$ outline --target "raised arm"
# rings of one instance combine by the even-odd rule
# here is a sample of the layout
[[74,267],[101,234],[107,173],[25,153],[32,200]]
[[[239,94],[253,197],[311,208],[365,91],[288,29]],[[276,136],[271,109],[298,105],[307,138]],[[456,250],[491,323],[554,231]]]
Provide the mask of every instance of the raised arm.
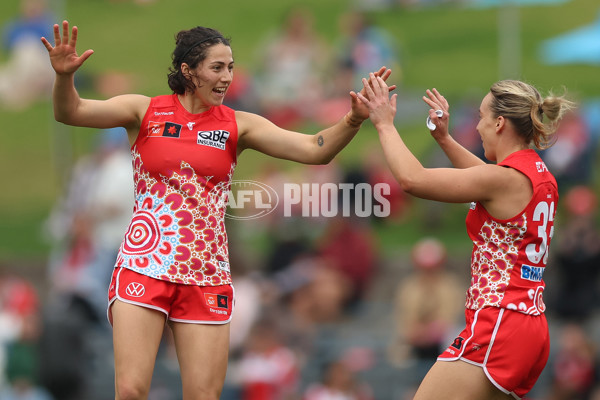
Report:
[[464,169],[448,168],[425,168],[407,147],[398,133],[394,125],[394,118],[396,111],[396,93],[389,98],[387,86],[383,80],[371,74],[370,80],[362,79],[367,96],[359,93],[358,97],[368,108],[370,112],[370,118],[378,132],[383,152],[392,173],[404,191],[418,197],[433,200],[456,203],[464,203],[474,201],[490,201],[502,193],[510,189],[510,183],[504,168],[494,165],[483,164]]
[[52,67],[56,73],[55,81],[53,89],[53,103],[55,119],[60,122],[70,125],[97,128],[110,128],[120,126],[127,128],[130,134],[137,131],[149,102],[149,98],[141,95],[125,95],[117,96],[107,100],[99,100],[81,99],[74,85],[74,74],[89,57],[94,53],[90,48],[79,56],[76,51],[78,28],[73,26],[69,36],[69,24],[66,20],[62,22],[62,38],[60,32],[59,24],[54,24],[54,47],[45,37],[40,38],[48,51]]
[[[436,129],[430,132],[433,137],[451,162],[455,168],[466,168],[485,164],[485,162],[461,145],[450,135],[448,130],[449,112],[449,105],[446,99],[435,89],[426,91],[427,96],[423,96],[423,100],[432,108],[429,111],[429,116],[432,122],[436,125]],[[438,117],[435,113],[436,110],[443,110],[443,117]]]
[[[306,164],[325,164],[331,161],[352,139],[360,128],[363,121],[369,117],[369,111],[365,105],[358,100],[356,92],[350,92],[352,105],[351,110],[334,125],[313,135],[286,130],[279,127],[259,115],[237,111],[236,115],[240,133],[240,138],[238,148],[240,152],[247,148],[251,148],[274,157],[290,160]],[[391,75],[391,70],[383,67],[375,73],[385,81]],[[396,85],[391,85],[388,90],[393,90]]]

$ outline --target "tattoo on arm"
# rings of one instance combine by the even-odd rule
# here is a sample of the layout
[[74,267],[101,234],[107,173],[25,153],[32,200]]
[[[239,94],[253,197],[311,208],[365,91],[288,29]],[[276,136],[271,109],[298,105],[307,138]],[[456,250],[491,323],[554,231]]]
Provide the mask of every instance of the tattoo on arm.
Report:
[[322,147],[324,143],[323,135],[322,137],[320,134],[317,140],[319,146]]

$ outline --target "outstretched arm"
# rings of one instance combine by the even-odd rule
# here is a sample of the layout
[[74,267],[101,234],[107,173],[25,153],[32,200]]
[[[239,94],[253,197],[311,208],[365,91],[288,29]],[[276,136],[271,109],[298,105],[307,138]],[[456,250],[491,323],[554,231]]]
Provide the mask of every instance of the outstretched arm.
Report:
[[[360,128],[363,121],[369,117],[369,110],[358,98],[356,92],[350,92],[352,104],[351,110],[334,125],[321,131],[316,134],[312,135],[282,129],[259,115],[237,111],[236,113],[240,135],[238,153],[247,148],[251,148],[274,157],[295,161],[307,164],[325,164],[331,161],[352,139]],[[391,73],[390,69],[383,67],[373,75],[380,76],[383,81],[387,80]],[[394,90],[396,85],[391,85],[387,90]]]
[[[423,100],[432,108],[429,111],[429,116],[432,122],[436,125],[436,129],[430,132],[433,137],[451,162],[455,168],[466,168],[478,165],[482,165],[486,163],[457,142],[448,132],[449,110],[449,105],[445,98],[435,89],[426,91],[427,96],[423,96]],[[434,111],[443,110],[443,117],[438,117]]]
[[146,108],[149,103],[149,98],[138,95],[120,95],[104,101],[83,99],[79,95],[74,84],[74,74],[89,57],[94,53],[90,48],[79,56],[76,51],[76,46],[78,34],[78,28],[73,26],[69,35],[69,21],[62,21],[62,38],[60,32],[59,24],[54,24],[54,46],[44,37],[40,38],[49,53],[51,64],[56,73],[53,91],[53,103],[55,119],[69,125],[97,128],[108,128],[122,126],[134,132],[140,123]]
[[407,147],[398,133],[394,125],[394,118],[396,111],[396,93],[390,99],[386,83],[378,77],[371,75],[369,80],[362,79],[367,96],[358,93],[358,99],[366,105],[370,112],[370,118],[378,132],[385,157],[392,173],[404,191],[418,197],[427,199],[447,202],[460,203],[475,201],[486,201],[503,189],[506,182],[503,172],[504,168],[493,165],[484,164],[464,169],[448,168],[425,168]]

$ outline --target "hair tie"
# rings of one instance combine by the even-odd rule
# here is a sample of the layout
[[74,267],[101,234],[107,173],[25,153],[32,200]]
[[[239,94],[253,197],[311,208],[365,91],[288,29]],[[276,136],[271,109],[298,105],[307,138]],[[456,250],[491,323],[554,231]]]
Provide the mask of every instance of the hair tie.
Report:
[[180,61],[181,63],[185,57],[196,47],[203,43],[216,38],[217,38],[221,37],[217,35],[213,35],[202,40],[198,41],[193,44],[185,51],[181,57],[179,57]]

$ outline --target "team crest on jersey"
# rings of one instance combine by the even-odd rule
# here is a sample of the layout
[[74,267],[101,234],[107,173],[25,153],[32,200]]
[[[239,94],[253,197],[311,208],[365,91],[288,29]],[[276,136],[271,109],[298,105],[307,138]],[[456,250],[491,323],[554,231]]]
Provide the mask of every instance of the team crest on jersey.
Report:
[[198,131],[197,136],[197,144],[225,150],[226,142],[230,135],[230,131],[220,130],[214,130],[212,131]]
[[158,137],[179,138],[182,127],[182,125],[170,122],[165,122],[163,121],[159,122],[149,121],[148,127],[149,137]]
[[219,269],[221,269],[223,271],[230,272],[230,267],[228,262],[224,261],[218,261]]

